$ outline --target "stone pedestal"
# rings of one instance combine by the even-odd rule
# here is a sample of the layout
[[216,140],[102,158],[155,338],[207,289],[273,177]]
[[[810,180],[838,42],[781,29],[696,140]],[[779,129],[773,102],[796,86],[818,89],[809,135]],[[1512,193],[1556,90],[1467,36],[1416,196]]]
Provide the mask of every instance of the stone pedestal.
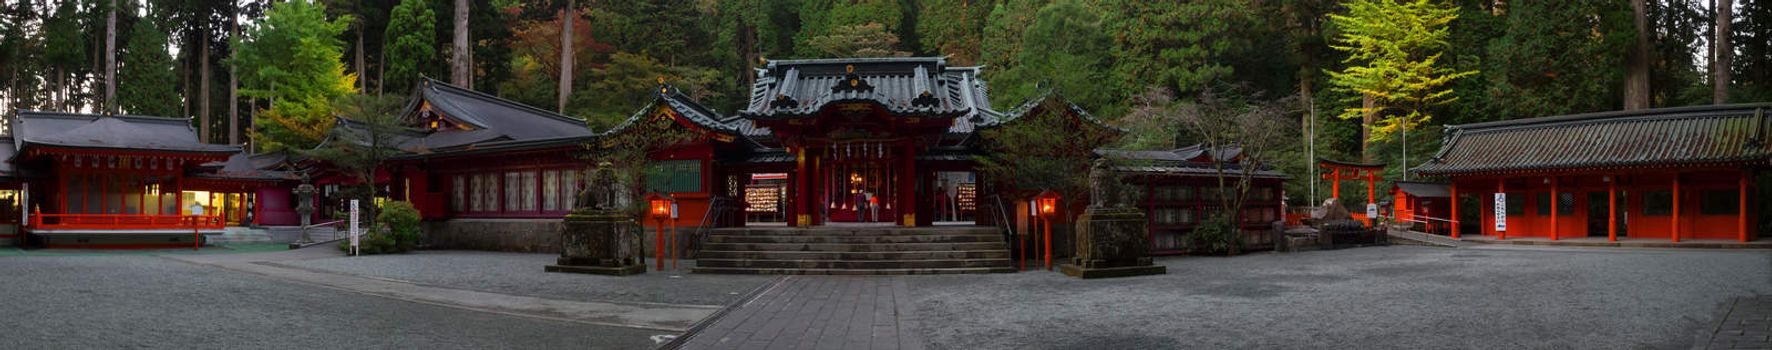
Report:
[[1167,267],[1153,264],[1152,259],[1147,256],[1149,240],[1148,222],[1145,214],[1134,208],[1097,208],[1088,208],[1078,219],[1076,232],[1075,255],[1070,263],[1061,265],[1061,271],[1069,276],[1087,279],[1163,274]]
[[587,211],[566,215],[561,233],[561,256],[555,265],[546,265],[545,272],[567,272],[622,276],[645,273],[645,267],[641,255],[641,241],[640,226],[635,223],[630,215],[617,211]]

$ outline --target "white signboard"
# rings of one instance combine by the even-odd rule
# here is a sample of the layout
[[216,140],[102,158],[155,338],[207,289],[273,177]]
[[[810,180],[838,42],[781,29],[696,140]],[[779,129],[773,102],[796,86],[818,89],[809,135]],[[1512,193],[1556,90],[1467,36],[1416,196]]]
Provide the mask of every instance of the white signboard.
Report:
[[1495,218],[1494,223],[1495,231],[1500,232],[1506,232],[1506,226],[1507,216],[1506,193],[1496,193],[1494,197],[1494,208]]
[[360,240],[359,219],[359,200],[351,200],[349,205],[350,209],[349,218],[349,235],[350,239],[351,255],[357,255]]
[[1378,206],[1373,203],[1368,203],[1366,206],[1366,217],[1369,219],[1376,219],[1378,216]]

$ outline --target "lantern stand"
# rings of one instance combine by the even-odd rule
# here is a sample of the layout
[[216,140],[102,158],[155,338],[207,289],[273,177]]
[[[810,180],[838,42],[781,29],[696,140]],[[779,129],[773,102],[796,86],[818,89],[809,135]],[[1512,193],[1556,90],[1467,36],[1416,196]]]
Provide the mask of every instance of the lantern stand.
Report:
[[1035,200],[1038,205],[1038,212],[1043,222],[1044,240],[1044,258],[1046,266],[1049,272],[1053,269],[1052,237],[1051,230],[1051,222],[1056,211],[1057,203],[1060,197],[1056,192],[1046,190],[1036,196]]
[[655,229],[655,253],[654,258],[656,262],[656,269],[660,271],[664,271],[665,248],[666,242],[664,229],[665,221],[672,218],[673,210],[675,203],[675,199],[666,194],[658,193],[648,193],[645,198],[649,204],[649,216],[655,219],[656,224]]

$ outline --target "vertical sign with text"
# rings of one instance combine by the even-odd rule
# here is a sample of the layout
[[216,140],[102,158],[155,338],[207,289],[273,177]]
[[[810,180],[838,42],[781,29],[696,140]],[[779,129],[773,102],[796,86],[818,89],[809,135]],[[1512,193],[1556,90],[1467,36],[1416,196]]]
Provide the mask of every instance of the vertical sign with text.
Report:
[[360,233],[359,224],[359,200],[352,199],[349,204],[349,235],[350,239],[351,255],[357,255],[359,250]]
[[1506,193],[1496,193],[1494,197],[1494,208],[1495,218],[1494,223],[1495,231],[1500,232],[1505,232],[1506,230],[1507,212]]

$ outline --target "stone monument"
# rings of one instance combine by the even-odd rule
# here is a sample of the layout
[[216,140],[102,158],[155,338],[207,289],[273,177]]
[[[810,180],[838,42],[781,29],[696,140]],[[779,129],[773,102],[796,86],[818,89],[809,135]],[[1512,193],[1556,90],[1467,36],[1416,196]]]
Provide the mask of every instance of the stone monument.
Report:
[[1062,272],[1069,276],[1088,279],[1162,274],[1166,273],[1166,267],[1154,264],[1148,255],[1149,234],[1146,214],[1131,205],[1132,199],[1137,197],[1131,190],[1114,178],[1105,160],[1097,160],[1090,172],[1091,203],[1076,223],[1075,238],[1076,250],[1071,262],[1060,266]]
[[561,234],[562,253],[556,264],[544,267],[546,272],[569,272],[623,276],[645,273],[645,266],[640,255],[642,250],[641,228],[634,220],[634,216],[619,204],[620,193],[623,189],[615,180],[611,164],[603,161],[594,171],[587,171],[585,185],[575,198],[573,211],[565,217]]

